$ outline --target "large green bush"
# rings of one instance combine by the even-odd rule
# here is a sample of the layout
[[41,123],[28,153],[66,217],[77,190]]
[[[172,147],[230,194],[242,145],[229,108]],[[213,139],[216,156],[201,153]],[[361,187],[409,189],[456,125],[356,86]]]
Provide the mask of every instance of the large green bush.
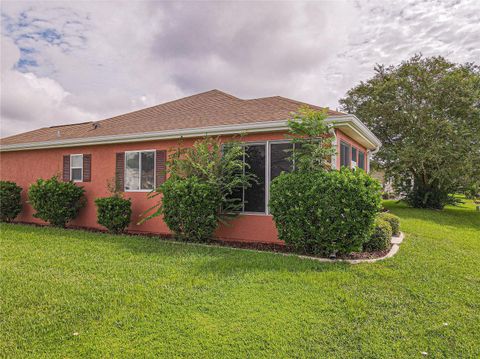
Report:
[[359,170],[353,171],[345,168],[340,171],[296,172],[284,173],[272,181],[270,193],[270,210],[275,221],[280,239],[297,250],[309,253],[322,255],[343,254],[354,251],[361,250],[363,243],[368,239],[373,227],[374,221],[380,209],[381,196],[379,183],[363,171]]
[[132,211],[131,208],[131,203],[130,199],[125,199],[118,195],[114,195],[114,196],[102,198],[98,198],[94,201],[97,207],[97,222],[101,225],[105,227],[111,232],[116,233],[120,233],[124,231],[130,223]]
[[22,188],[17,185],[16,183],[8,181],[0,181],[0,220],[5,222],[9,222],[15,219],[15,218],[21,211],[21,194]]
[[387,249],[391,243],[392,231],[391,226],[389,222],[379,217],[376,219],[373,233],[368,240],[364,243],[363,248],[364,251],[369,252],[381,251]]
[[218,214],[222,200],[222,196],[219,187],[210,182],[205,182],[195,176],[185,178],[175,177],[170,178],[160,187],[163,194],[163,200],[161,208],[161,213],[165,222],[178,238],[189,241],[201,242],[205,242],[212,238],[213,233],[217,227],[218,223]]
[[28,192],[29,201],[36,212],[33,216],[48,222],[54,226],[65,227],[66,223],[76,217],[85,203],[84,191],[83,187],[78,186],[71,182],[62,182],[55,176],[46,180],[38,178],[37,182],[31,185]]
[[379,218],[380,218],[386,221],[390,224],[392,230],[392,234],[396,236],[400,234],[400,221],[399,217],[391,213],[383,212],[384,213],[380,213]]

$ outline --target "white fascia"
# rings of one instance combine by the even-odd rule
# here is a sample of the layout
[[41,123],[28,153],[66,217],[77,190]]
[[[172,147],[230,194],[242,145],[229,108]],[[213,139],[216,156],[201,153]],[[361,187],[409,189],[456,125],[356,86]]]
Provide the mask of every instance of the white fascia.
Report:
[[[94,137],[37,142],[4,145],[0,146],[0,152],[41,149],[84,146],[91,145],[99,145],[119,143],[140,142],[181,138],[223,135],[246,133],[255,133],[264,132],[283,131],[288,129],[288,120],[281,120],[277,121],[267,121],[263,122],[239,124],[180,129],[156,132],[149,132],[119,135],[100,136]],[[346,125],[350,127],[368,142],[373,149],[381,146],[380,140],[357,118],[352,115],[342,115],[340,116],[331,116],[327,118],[326,123],[336,127],[339,125]]]

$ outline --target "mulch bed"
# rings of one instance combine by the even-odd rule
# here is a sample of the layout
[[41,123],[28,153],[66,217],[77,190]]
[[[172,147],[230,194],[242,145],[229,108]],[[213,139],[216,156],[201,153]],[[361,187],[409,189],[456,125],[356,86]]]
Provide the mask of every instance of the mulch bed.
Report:
[[[333,257],[322,257],[295,250],[289,246],[284,244],[255,242],[236,241],[221,239],[212,239],[208,244],[219,246],[270,252],[304,255],[312,257],[320,258],[352,260],[363,259],[373,259],[383,257],[390,251],[392,244],[386,250],[373,252],[355,252],[345,255]],[[136,232],[129,231],[122,233],[122,235],[139,236],[155,238],[162,240],[181,242],[172,235],[164,234],[158,234],[147,232]],[[91,227],[69,226],[65,228],[65,230],[79,230],[98,233],[111,234],[106,230]],[[16,221],[14,223],[39,227],[52,227],[46,224],[42,224]],[[191,242],[183,242],[186,243],[193,243]]]
[[242,242],[221,240],[215,239],[210,243],[221,246],[238,248],[245,249],[251,249],[261,251],[283,253],[303,255],[320,258],[353,260],[362,259],[372,259],[379,258],[383,257],[388,254],[392,246],[392,244],[386,249],[382,251],[368,252],[355,252],[345,255],[333,257],[325,257],[317,256],[307,253],[295,250],[287,245],[281,244],[268,243],[250,242]]

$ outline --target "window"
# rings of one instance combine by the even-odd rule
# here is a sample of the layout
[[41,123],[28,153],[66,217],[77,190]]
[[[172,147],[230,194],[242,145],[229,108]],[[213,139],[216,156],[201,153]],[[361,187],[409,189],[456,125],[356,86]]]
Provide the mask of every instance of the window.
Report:
[[266,180],[266,147],[264,143],[260,145],[249,145],[245,147],[245,163],[251,167],[245,169],[256,176],[257,183],[253,183],[250,187],[244,189],[244,212],[265,212]]
[[270,181],[277,177],[283,172],[291,172],[293,169],[293,164],[290,158],[292,156],[293,144],[291,143],[270,143]]
[[290,159],[294,144],[287,142],[268,142],[259,144],[254,143],[245,145],[244,157],[243,160],[249,166],[245,166],[244,170],[254,174],[258,183],[252,183],[251,187],[241,189],[232,195],[232,198],[240,198],[243,202],[243,213],[267,213],[269,183],[284,171],[291,172],[294,167]]
[[356,148],[352,146],[351,150],[351,154],[352,168],[356,167],[357,165],[357,148]]
[[125,191],[148,191],[154,189],[155,179],[155,151],[130,151],[125,153]]
[[359,151],[358,156],[358,167],[364,170],[365,170],[365,153],[363,151]]
[[342,141],[341,140],[340,147],[340,165],[346,167],[350,167],[351,163],[350,162],[350,158],[351,146],[348,144]]
[[83,155],[81,154],[78,154],[74,155],[70,155],[70,180],[76,182],[82,182],[83,180]]

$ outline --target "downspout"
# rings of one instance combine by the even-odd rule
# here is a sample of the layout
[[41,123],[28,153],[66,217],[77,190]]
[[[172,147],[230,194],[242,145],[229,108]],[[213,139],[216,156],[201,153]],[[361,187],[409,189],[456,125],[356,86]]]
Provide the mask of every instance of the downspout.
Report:
[[337,139],[336,132],[334,127],[329,128],[329,132],[332,136],[333,137],[332,144],[333,145],[335,149],[335,153],[331,155],[331,169],[337,169]]

